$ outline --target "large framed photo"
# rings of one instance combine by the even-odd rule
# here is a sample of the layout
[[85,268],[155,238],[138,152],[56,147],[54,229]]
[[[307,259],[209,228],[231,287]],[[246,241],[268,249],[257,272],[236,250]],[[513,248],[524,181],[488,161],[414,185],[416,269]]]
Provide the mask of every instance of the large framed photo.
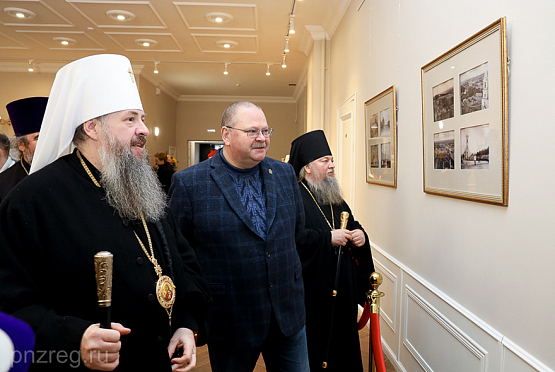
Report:
[[365,102],[366,140],[366,182],[397,188],[397,136],[396,113],[396,95],[395,86],[392,86],[376,96]]
[[508,205],[508,106],[506,31],[506,19],[502,18],[421,68],[424,183],[424,192],[433,194],[506,206]]

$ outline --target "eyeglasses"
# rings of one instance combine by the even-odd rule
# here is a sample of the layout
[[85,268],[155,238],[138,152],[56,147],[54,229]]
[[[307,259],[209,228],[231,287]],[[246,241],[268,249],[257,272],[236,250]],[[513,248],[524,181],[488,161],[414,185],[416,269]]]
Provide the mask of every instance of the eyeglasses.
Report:
[[271,136],[273,132],[273,128],[268,128],[261,130],[253,129],[249,129],[247,130],[233,127],[229,126],[225,126],[226,128],[239,130],[244,132],[247,133],[247,137],[252,138],[257,138],[261,132],[264,137],[267,138]]

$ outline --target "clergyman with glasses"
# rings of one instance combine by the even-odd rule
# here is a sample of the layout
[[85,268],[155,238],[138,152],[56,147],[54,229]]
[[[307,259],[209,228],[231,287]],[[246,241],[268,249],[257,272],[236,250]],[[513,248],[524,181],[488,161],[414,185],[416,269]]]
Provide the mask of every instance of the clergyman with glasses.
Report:
[[260,355],[264,357],[267,371],[309,371],[305,330],[304,294],[301,265],[294,240],[304,230],[304,209],[293,166],[266,157],[273,129],[269,128],[264,113],[260,107],[249,101],[236,101],[223,112],[221,130],[224,146],[212,158],[174,174],[170,191],[170,207],[180,229],[195,250],[204,275],[208,282],[213,298],[208,346],[212,371],[252,372]]

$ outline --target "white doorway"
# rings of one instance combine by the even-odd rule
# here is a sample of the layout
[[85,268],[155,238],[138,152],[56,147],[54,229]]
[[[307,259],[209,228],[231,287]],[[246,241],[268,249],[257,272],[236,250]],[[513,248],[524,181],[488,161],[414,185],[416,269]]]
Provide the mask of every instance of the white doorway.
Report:
[[337,146],[338,152],[335,158],[337,178],[343,191],[345,201],[347,202],[352,210],[353,214],[355,213],[355,194],[356,144],[356,131],[355,127],[356,121],[356,92],[337,108]]

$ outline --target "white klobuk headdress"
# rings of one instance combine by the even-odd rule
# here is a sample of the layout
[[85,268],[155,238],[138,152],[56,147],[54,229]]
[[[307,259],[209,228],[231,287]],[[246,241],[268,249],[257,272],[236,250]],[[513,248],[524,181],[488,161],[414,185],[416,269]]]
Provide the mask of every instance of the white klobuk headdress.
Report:
[[71,144],[76,128],[88,120],[104,115],[124,110],[143,110],[131,63],[126,57],[119,55],[101,54],[87,57],[74,61],[63,67],[57,73],[50,94],[31,167],[32,173],[51,163],[61,156],[69,153]]

